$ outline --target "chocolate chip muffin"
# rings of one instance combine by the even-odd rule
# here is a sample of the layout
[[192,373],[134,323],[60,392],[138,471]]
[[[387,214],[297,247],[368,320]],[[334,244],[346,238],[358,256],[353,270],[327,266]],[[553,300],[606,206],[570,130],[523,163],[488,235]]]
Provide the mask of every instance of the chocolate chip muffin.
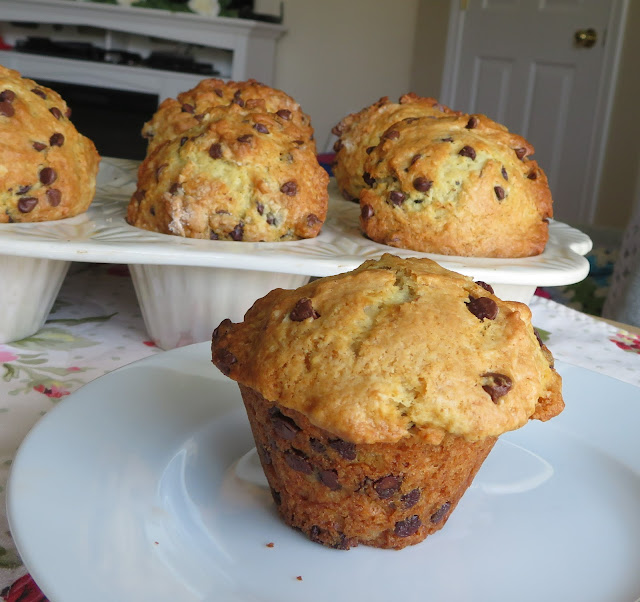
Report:
[[334,143],[335,159],[333,170],[339,188],[346,199],[358,202],[360,193],[364,186],[363,178],[365,161],[368,155],[379,142],[382,135],[393,124],[406,118],[421,117],[438,117],[456,113],[433,98],[419,96],[413,93],[402,95],[397,103],[390,101],[388,97],[383,97],[375,103],[342,119],[331,131],[340,138]]
[[522,427],[531,419],[547,420],[562,411],[561,379],[553,367],[553,358],[532,328],[530,309],[521,303],[500,301],[487,285],[444,269],[428,259],[402,259],[385,254],[381,259],[368,261],[352,272],[316,280],[296,290],[274,290],[254,304],[241,323],[222,322],[212,335],[212,361],[223,373],[239,383],[259,455],[281,517],[312,540],[331,547],[345,549],[359,544],[398,549],[418,542],[443,527],[498,438],[504,432]]
[[508,131],[505,127],[482,115],[459,115],[438,118],[409,118],[392,125],[366,159],[363,178],[364,186],[360,196],[362,230],[372,240],[396,247],[446,255],[513,258],[537,255],[544,250],[548,237],[548,220],[552,215],[552,200],[546,176],[535,161],[527,157],[535,151],[525,139]]
[[185,237],[218,240],[275,242],[314,237],[319,233],[326,216],[328,199],[328,174],[318,163],[313,144],[306,142],[302,132],[288,117],[276,113],[248,110],[236,103],[210,109],[206,120],[157,146],[145,159],[139,167],[137,189],[128,206],[127,220],[132,225],[149,230]]
[[78,133],[70,119],[71,111],[58,93],[21,76],[19,72],[0,66],[0,134],[2,141],[0,145],[0,223],[15,222],[37,222],[71,217],[85,211],[93,200],[100,157],[92,141]]
[[170,98],[164,100],[150,121],[144,124],[142,134],[148,141],[148,153],[152,152],[154,148],[167,140],[182,136],[183,132],[207,120],[209,111],[213,108],[233,104],[250,111],[275,113],[284,121],[290,121],[300,129],[300,137],[308,145],[315,145],[310,119],[301,109],[299,104],[283,91],[270,87],[252,79],[238,82],[210,78],[203,80],[193,89],[180,93],[176,99]]

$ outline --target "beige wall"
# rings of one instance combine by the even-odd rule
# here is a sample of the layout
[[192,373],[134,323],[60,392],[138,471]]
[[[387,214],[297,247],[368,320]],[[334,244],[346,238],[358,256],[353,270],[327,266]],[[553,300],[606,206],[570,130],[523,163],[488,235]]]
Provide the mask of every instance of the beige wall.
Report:
[[312,119],[319,151],[330,149],[334,138],[330,133],[331,129],[341,118],[370,104],[382,96],[397,97],[408,91],[411,74],[415,25],[419,0],[284,0],[284,24],[289,31],[278,42],[275,85],[293,96]]

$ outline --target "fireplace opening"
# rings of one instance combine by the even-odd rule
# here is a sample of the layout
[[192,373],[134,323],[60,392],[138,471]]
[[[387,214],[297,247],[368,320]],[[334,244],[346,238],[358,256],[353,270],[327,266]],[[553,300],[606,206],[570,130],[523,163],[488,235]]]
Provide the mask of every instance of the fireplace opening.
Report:
[[72,110],[72,120],[77,130],[92,140],[101,156],[106,156],[137,160],[141,160],[145,158],[147,142],[141,135],[142,125],[151,118],[158,106],[159,98],[154,94],[45,80],[38,78],[39,83],[58,92]]

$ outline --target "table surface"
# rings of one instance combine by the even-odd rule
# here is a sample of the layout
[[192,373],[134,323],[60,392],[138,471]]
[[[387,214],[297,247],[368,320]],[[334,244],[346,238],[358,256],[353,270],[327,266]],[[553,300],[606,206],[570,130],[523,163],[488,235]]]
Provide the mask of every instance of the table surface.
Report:
[[[88,264],[72,264],[46,325],[32,337],[9,344],[0,345],[0,415],[0,594],[9,602],[46,600],[26,572],[9,532],[5,510],[5,487],[14,455],[24,437],[39,418],[84,384],[123,365],[162,351],[155,346],[146,333],[129,273],[125,265]],[[534,324],[557,359],[614,377],[640,387],[640,330],[598,319],[541,297],[534,297],[530,304]]]

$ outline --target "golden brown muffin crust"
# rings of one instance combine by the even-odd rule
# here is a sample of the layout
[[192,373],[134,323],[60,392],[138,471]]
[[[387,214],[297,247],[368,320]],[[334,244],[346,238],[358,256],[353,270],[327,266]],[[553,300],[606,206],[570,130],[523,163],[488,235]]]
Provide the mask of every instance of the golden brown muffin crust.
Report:
[[362,230],[373,240],[396,247],[448,255],[491,257],[522,257],[536,255],[543,251],[548,239],[548,220],[552,215],[552,201],[546,177],[535,161],[526,158],[534,151],[529,143],[483,115],[406,119],[390,127],[365,162],[364,188],[360,197]]
[[181,137],[166,141],[155,148],[139,167],[137,190],[129,203],[127,219],[130,224],[148,230],[194,238],[243,241],[282,241],[313,237],[318,234],[326,217],[328,198],[328,174],[318,163],[313,146],[304,142],[301,131],[292,121],[277,114],[251,111],[233,103],[209,111],[201,123],[183,133]]
[[339,137],[334,146],[336,153],[333,169],[338,186],[345,198],[357,201],[364,186],[363,177],[364,165],[370,150],[378,144],[383,133],[395,123],[407,118],[428,116],[437,117],[457,113],[430,97],[422,97],[412,93],[402,95],[397,103],[390,101],[388,97],[383,97],[373,104],[356,113],[351,114],[342,119],[331,131]]
[[472,442],[523,426],[536,412],[540,404],[545,405],[544,419],[561,412],[560,376],[549,366],[549,360],[532,327],[530,310],[524,304],[501,301],[485,288],[466,277],[444,269],[428,259],[401,259],[387,254],[378,261],[368,261],[352,272],[318,280],[296,290],[274,290],[253,305],[239,325],[225,320],[214,333],[212,345],[213,361],[222,372],[280,405],[303,413],[313,424],[354,443],[397,442],[415,430],[427,428],[462,436]]
[[86,211],[95,194],[95,182],[100,158],[94,145],[89,139],[79,134],[70,120],[70,110],[58,93],[20,75],[17,71],[0,66],[0,206],[0,223],[15,222],[35,222],[67,218]]
[[283,91],[267,86],[253,79],[237,82],[211,78],[200,81],[193,89],[180,93],[176,99],[168,98],[163,101],[150,121],[144,124],[141,134],[149,140],[148,153],[166,141],[182,135],[186,131],[202,122],[206,113],[217,107],[233,104],[248,111],[277,113],[281,119],[290,121],[300,129],[300,135],[306,143],[315,146],[309,117],[301,109],[299,104]]

